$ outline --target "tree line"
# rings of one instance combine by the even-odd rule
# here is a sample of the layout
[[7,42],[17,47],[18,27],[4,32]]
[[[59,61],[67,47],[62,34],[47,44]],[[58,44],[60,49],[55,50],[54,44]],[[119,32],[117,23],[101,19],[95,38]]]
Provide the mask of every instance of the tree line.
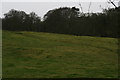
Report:
[[39,27],[40,28],[39,26],[41,25],[41,20],[39,16],[34,12],[32,12],[29,14],[27,14],[23,11],[18,11],[13,9],[11,10],[7,13],[3,15],[5,16],[2,20],[2,29],[4,30],[19,31],[40,31]]
[[106,9],[104,9],[102,13],[81,13],[79,10],[79,8],[73,7],[72,8],[68,7],[59,7],[61,8],[54,9],[47,12],[44,16],[43,21],[41,19],[35,12],[30,12],[32,13],[28,14],[23,11],[14,10],[14,9],[11,10],[7,13],[3,15],[6,17],[2,18],[2,28],[3,30],[20,31],[30,31],[43,32],[58,33],[63,34],[67,34],[81,36],[90,36],[107,37],[120,37],[119,34],[120,27],[119,23],[120,11],[120,7],[116,8]]

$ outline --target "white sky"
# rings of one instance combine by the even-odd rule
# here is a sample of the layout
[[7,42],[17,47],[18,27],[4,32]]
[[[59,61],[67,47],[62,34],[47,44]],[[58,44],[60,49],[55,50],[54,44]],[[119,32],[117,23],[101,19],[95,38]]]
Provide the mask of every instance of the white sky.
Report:
[[[3,2],[105,2],[109,0],[107,0],[0,0]],[[120,0],[111,0],[116,2]]]
[[[102,8],[115,7],[112,5],[107,3],[107,0],[2,0],[0,4],[0,13],[1,11],[0,16],[4,17],[3,16],[3,14],[8,12],[9,10],[13,9],[25,11],[26,13],[35,12],[38,16],[42,17],[50,10],[61,7],[71,7],[76,6],[74,7],[80,8],[79,3],[80,2],[83,8],[84,13],[85,12],[88,12],[88,8],[91,1],[91,5],[90,12],[101,12],[102,10]],[[117,1],[116,4],[117,6]],[[101,8],[100,6],[101,4]]]

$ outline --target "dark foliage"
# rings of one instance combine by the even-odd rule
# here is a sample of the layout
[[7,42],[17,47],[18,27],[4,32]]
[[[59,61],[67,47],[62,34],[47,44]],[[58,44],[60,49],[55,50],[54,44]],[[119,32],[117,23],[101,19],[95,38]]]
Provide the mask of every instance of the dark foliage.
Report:
[[68,34],[76,35],[81,36],[91,36],[108,37],[117,37],[119,36],[118,31],[119,33],[119,23],[120,11],[119,12],[120,7],[119,7],[115,9],[114,8],[112,9],[104,10],[103,13],[80,13],[77,11],[79,10],[74,8],[76,7],[70,8],[64,7],[66,8],[61,8],[49,11],[45,16],[44,19],[45,19],[44,22],[44,31],[49,32],[59,33]]
[[39,17],[33,12],[29,13],[31,14],[27,14],[23,11],[18,11],[13,9],[9,11],[9,12],[3,15],[5,15],[5,19],[4,17],[2,21],[3,25],[2,23],[3,27],[2,26],[3,30],[7,30],[18,31],[40,31],[40,27],[42,27],[40,25],[41,21],[40,17]]
[[119,23],[120,11],[120,7],[116,8],[109,9],[107,10],[103,10],[103,13],[80,13],[78,8],[74,7],[71,8],[65,7],[61,8],[60,8],[48,11],[45,15],[43,21],[41,21],[40,17],[39,17],[33,12],[29,14],[27,14],[23,11],[11,10],[7,13],[5,14],[5,18],[3,18],[3,28],[4,30],[21,31],[30,31],[47,32],[55,33],[68,34],[82,36],[91,36],[108,37],[120,37],[119,34],[120,27]]

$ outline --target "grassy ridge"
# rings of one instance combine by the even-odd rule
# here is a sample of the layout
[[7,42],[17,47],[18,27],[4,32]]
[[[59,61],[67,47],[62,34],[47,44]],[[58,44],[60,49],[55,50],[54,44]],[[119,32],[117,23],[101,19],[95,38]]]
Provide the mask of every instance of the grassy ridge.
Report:
[[100,78],[98,77],[105,78],[115,78],[119,75],[117,75],[118,65],[117,43],[118,43],[117,39],[113,38],[102,38],[98,37],[78,36],[65,35],[57,34],[46,33],[28,32],[17,32],[3,31],[3,78],[69,78],[78,77]]

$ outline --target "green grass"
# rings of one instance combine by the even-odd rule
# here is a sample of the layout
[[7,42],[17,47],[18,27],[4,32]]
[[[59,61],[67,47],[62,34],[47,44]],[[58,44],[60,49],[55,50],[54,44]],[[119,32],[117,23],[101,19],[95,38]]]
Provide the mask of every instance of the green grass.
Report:
[[116,38],[107,38],[99,37],[81,36],[77,36],[58,34],[47,33],[27,32],[19,32],[3,31],[3,38],[2,36],[3,44],[3,71],[3,78],[85,78],[83,77],[92,78],[117,78],[118,76],[118,61],[117,44],[118,42]]

